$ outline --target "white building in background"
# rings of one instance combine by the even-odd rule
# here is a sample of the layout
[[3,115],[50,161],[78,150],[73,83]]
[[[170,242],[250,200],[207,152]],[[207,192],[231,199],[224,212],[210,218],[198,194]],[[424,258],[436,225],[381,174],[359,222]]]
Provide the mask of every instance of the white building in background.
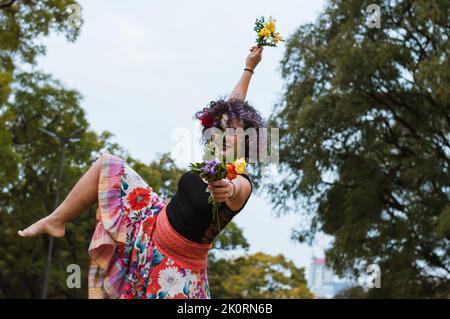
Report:
[[311,291],[319,298],[331,298],[337,294],[340,291],[350,286],[350,283],[340,280],[326,264],[326,260],[323,258],[319,258],[313,257],[310,266],[308,282],[308,286]]

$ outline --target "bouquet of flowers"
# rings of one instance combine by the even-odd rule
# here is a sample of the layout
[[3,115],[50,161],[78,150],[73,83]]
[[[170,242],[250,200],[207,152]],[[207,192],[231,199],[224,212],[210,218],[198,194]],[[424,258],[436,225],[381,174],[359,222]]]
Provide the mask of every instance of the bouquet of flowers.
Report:
[[280,34],[276,30],[276,20],[271,17],[270,16],[267,22],[263,16],[256,19],[254,30],[257,32],[257,36],[256,43],[260,46],[267,46],[276,47],[277,43],[284,40]]
[[[246,163],[244,158],[237,159],[232,163],[226,163],[225,160],[220,161],[216,158],[208,159],[213,149],[213,142],[209,142],[205,149],[205,153],[203,157],[203,162],[197,163],[192,163],[188,166],[193,173],[199,175],[203,180],[206,183],[219,180],[226,178],[231,181],[231,180],[235,179],[238,174],[244,174],[245,172]],[[213,207],[212,211],[213,213],[213,219],[217,218],[219,229],[220,231],[220,225],[218,213],[220,204],[219,202],[214,201],[212,194],[208,197],[208,203],[212,203]],[[208,191],[208,188],[205,189]]]

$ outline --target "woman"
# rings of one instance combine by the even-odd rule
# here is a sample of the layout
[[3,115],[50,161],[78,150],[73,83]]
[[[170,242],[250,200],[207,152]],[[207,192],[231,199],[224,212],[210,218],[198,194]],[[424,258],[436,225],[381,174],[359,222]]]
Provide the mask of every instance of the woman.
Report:
[[[212,247],[212,241],[221,232],[213,218],[204,181],[189,171],[180,178],[176,194],[168,203],[160,198],[144,180],[119,157],[103,153],[81,178],[56,210],[19,233],[24,238],[46,233],[54,237],[62,237],[65,233],[65,224],[85,211],[97,202],[96,225],[89,249],[90,260],[88,280],[89,298],[210,298],[206,265],[208,252]],[[227,101],[221,99],[210,103],[209,107],[196,113],[195,118],[200,119],[203,125],[203,132],[212,127],[224,130],[229,127],[237,128],[262,127],[264,122],[258,112],[244,101],[253,71],[261,59],[263,47],[253,46],[247,58],[244,73]],[[226,179],[208,183],[208,188],[215,201],[220,203],[219,218],[221,229],[244,207],[252,191],[252,186],[248,174],[239,175],[231,182]],[[238,142],[239,135],[225,137],[224,156]]]

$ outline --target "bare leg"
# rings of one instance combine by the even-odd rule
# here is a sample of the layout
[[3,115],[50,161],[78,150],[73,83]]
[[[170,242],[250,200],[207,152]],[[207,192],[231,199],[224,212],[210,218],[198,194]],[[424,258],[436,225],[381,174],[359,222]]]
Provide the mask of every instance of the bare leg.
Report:
[[61,204],[49,215],[36,222],[24,230],[19,230],[18,234],[23,237],[29,237],[44,233],[46,233],[54,237],[63,237],[65,233],[65,224],[69,221],[77,217],[87,210],[92,205],[97,202],[98,182],[100,171],[100,157],[85,173],[76,184]]

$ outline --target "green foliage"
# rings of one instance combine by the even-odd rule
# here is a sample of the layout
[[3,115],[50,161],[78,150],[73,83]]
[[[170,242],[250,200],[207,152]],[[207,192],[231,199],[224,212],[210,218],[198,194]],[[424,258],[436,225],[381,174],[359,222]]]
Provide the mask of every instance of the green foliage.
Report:
[[[24,239],[17,236],[17,231],[53,211],[57,172],[59,168],[60,148],[58,141],[41,132],[42,128],[65,137],[80,129],[79,140],[68,144],[64,153],[65,157],[61,190],[61,199],[65,196],[84,172],[101,152],[109,152],[121,156],[125,153],[117,144],[111,141],[112,134],[104,131],[99,135],[89,129],[84,110],[80,107],[81,95],[76,91],[67,89],[49,75],[34,70],[30,72],[19,71],[19,64],[34,64],[37,55],[45,53],[45,47],[39,43],[40,37],[48,35],[51,31],[64,33],[69,41],[75,40],[79,30],[71,28],[66,22],[66,7],[75,1],[50,1],[21,1],[8,8],[0,10],[0,182],[2,189],[0,196],[0,298],[39,298],[41,293],[48,241],[47,237]],[[88,262],[87,250],[94,226],[94,207],[68,226],[65,238],[56,240],[49,284],[49,297],[86,298],[86,282],[82,282],[82,289],[70,289],[66,288],[67,266],[71,264],[79,264],[83,272],[82,278],[86,278]],[[166,186],[151,180],[160,192],[173,193],[175,176],[180,170],[170,169],[170,160],[165,156],[157,163],[151,163],[148,167],[134,160],[135,167],[152,170],[153,176],[165,180]]]
[[283,255],[272,256],[259,252],[254,254],[241,256],[234,259],[226,259],[222,258],[211,261],[208,266],[208,275],[212,298],[254,298],[306,299],[313,298],[313,294],[309,290],[306,285],[303,268],[297,268],[294,263],[285,259]]
[[148,165],[146,165],[132,158],[127,158],[127,163],[147,182],[158,195],[164,199],[168,199],[174,195],[177,189],[178,185],[177,183],[184,171],[176,166],[175,161],[171,158],[169,153],[159,154],[158,158],[157,158]]
[[335,0],[330,2],[315,23],[301,26],[288,40],[282,64],[282,76],[286,83],[283,99],[276,105],[270,122],[272,126],[280,128],[280,150],[281,168],[286,177],[280,183],[265,185],[276,207],[281,211],[292,207],[292,203],[304,208],[303,218],[311,221],[310,225],[299,229],[292,235],[300,241],[311,242],[318,230],[334,236],[333,244],[326,254],[327,259],[340,275],[350,270],[356,275],[364,273],[368,264],[379,263],[382,273],[382,288],[369,290],[369,296],[398,297],[419,297],[448,296],[450,289],[450,244],[448,215],[450,175],[450,115],[449,111],[450,79],[449,5],[449,1],[383,1],[379,3],[382,14],[381,29],[367,27],[365,10],[372,1],[345,1]]
[[12,147],[12,137],[5,123],[13,121],[13,115],[11,111],[4,109],[4,114],[0,113],[0,163],[4,163],[1,171],[0,169],[0,185],[5,185],[10,182],[17,177],[17,157]]
[[3,168],[0,172],[0,185],[4,185],[13,178],[15,178],[17,173],[17,156],[12,147],[12,137],[6,124],[12,121],[11,117],[14,114],[4,106],[12,91],[11,86],[13,82],[19,63],[23,63],[34,64],[36,56],[45,52],[45,47],[39,42],[41,37],[49,34],[50,31],[57,31],[65,34],[68,40],[72,41],[76,38],[78,31],[68,27],[65,23],[65,8],[68,3],[73,3],[73,1],[62,0],[52,1],[40,1],[39,6],[35,1],[20,1],[20,3],[15,3],[11,6],[0,9],[0,161],[5,163]]
[[[0,267],[0,297],[39,298],[41,293],[48,241],[47,237],[24,239],[16,235],[18,230],[45,216],[53,210],[57,174],[59,166],[60,147],[57,140],[51,138],[38,129],[43,128],[67,137],[75,129],[84,128],[79,140],[69,143],[66,148],[61,193],[63,198],[102,151],[122,155],[123,150],[115,144],[110,142],[111,134],[106,132],[100,135],[88,130],[88,126],[84,112],[80,106],[80,95],[75,91],[66,89],[48,75],[35,72],[18,74],[11,101],[7,103],[7,111],[12,114],[6,124],[14,142],[13,149],[17,159],[14,163],[18,171],[16,178],[10,179],[0,197]],[[68,225],[66,237],[56,240],[49,284],[49,297],[86,298],[86,282],[82,282],[82,289],[68,289],[66,285],[67,266],[71,264],[79,264],[82,270],[82,278],[86,278],[88,259],[87,249],[94,229],[95,211],[93,207],[79,219]],[[145,176],[151,175],[149,182],[159,191],[169,194],[181,171],[175,167],[168,155],[164,156],[147,166],[135,160],[129,161]],[[11,162],[2,162],[2,171],[9,166]]]
[[365,292],[363,288],[359,286],[355,286],[344,290],[340,292],[336,295],[333,297],[336,299],[363,299],[367,298],[367,292]]
[[213,241],[213,248],[210,250],[209,255],[210,258],[215,258],[215,251],[223,251],[242,250],[246,251],[249,249],[249,245],[246,239],[243,235],[242,231],[232,220],[219,234]]
[[[234,222],[230,222],[220,234],[213,240],[213,247],[210,251],[208,257],[208,276],[212,299],[223,298],[294,298],[298,299],[313,298],[313,295],[307,287],[303,268],[297,268],[292,261],[287,261],[283,255],[271,256],[260,252],[253,254],[248,254],[249,245],[241,230]],[[245,254],[237,258],[223,257],[222,252],[227,252],[231,253],[244,252]]]
[[18,63],[34,64],[37,56],[45,53],[45,46],[40,42],[43,36],[48,36],[51,32],[55,32],[64,34],[67,40],[72,42],[76,40],[80,29],[73,28],[67,23],[68,14],[66,11],[68,5],[77,3],[72,0],[41,0],[39,1],[19,1],[8,7],[0,9],[0,106],[4,103],[11,90],[9,86],[13,79],[13,75]]
[[[84,129],[78,140],[68,144],[65,151],[65,162],[61,193],[66,194],[98,154],[98,150],[105,146],[105,142],[93,132],[89,131],[84,112],[79,106],[79,93],[64,88],[49,76],[41,73],[22,73],[17,76],[13,98],[6,104],[7,112],[12,115],[5,123],[13,142],[12,147],[16,160],[13,162],[17,171],[16,177],[3,184],[3,191],[0,196],[0,236],[1,240],[0,257],[0,297],[39,297],[41,292],[48,240],[47,236],[30,240],[20,238],[16,232],[52,211],[56,189],[56,178],[59,166],[60,147],[57,140],[51,138],[38,129],[43,128],[61,135],[67,135],[76,128]],[[89,234],[93,229],[93,210],[69,228],[68,236],[55,242],[55,252],[50,281],[49,297],[82,297],[84,291],[77,289],[66,289],[65,280],[58,279],[67,277],[66,268],[69,264],[87,265],[87,256],[84,252],[89,242]],[[2,171],[7,169],[11,162],[2,162]]]

